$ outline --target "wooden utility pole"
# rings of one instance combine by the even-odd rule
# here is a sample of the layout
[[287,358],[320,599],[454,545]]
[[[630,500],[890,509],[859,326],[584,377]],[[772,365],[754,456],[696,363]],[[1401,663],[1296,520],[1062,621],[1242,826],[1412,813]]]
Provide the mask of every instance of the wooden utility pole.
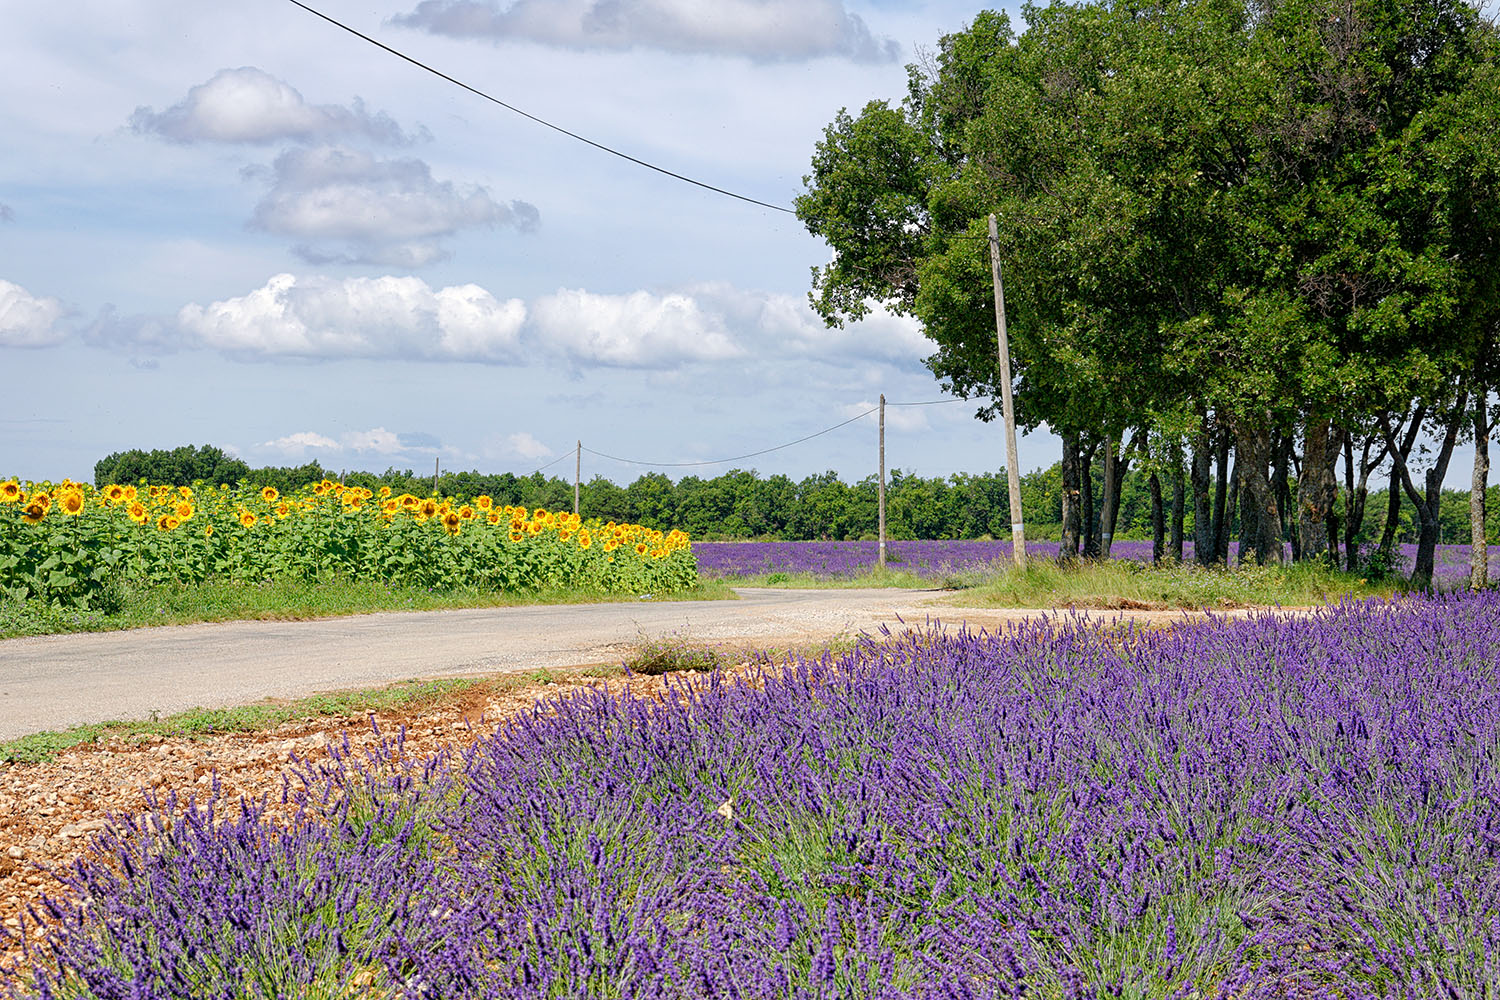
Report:
[[1020,568],[1026,567],[1025,537],[1020,495],[1018,461],[1010,366],[996,217],[993,213],[987,218],[995,303],[1003,418],[1005,435],[1013,553],[1013,563]]
[[879,396],[879,448],[878,511],[878,564],[881,569],[885,569],[887,558],[886,535],[886,508],[885,485],[886,476],[885,457],[885,397],[883,393]]
[[433,495],[438,496],[438,486],[440,459],[435,457],[434,475],[433,484]]
[[573,511],[576,518],[579,514],[579,487],[581,472],[581,438],[576,441],[575,464],[574,500]]

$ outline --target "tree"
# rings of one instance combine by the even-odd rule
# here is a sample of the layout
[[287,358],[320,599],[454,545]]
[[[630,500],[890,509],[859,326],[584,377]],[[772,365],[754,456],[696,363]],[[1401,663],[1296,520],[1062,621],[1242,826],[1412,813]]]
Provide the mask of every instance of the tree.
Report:
[[[1026,427],[1047,423],[1064,438],[1064,554],[1078,545],[1077,518],[1085,554],[1106,550],[1135,434],[1168,432],[1161,415],[1196,413],[1199,427],[1169,432],[1195,444],[1191,475],[1200,560],[1223,561],[1237,509],[1241,560],[1280,562],[1288,533],[1299,557],[1328,554],[1341,432],[1426,405],[1425,414],[1443,412],[1469,386],[1480,330],[1493,322],[1496,231],[1488,150],[1458,140],[1494,127],[1493,30],[1456,0],[1287,0],[1264,6],[1232,0],[1098,0],[1026,8],[1027,30],[1017,37],[1003,15],[984,12],[911,71],[902,107],[872,101],[857,118],[842,112],[826,130],[796,209],[810,231],[832,244],[833,260],[814,272],[812,301],[830,324],[860,317],[874,300],[919,319],[938,350],[927,362],[944,387],[968,398],[995,397],[993,317],[981,226],[991,211],[1001,220],[1019,415]],[[1092,524],[1094,451],[1104,471],[1099,527]],[[1430,530],[1422,535],[1419,579],[1431,555]]]

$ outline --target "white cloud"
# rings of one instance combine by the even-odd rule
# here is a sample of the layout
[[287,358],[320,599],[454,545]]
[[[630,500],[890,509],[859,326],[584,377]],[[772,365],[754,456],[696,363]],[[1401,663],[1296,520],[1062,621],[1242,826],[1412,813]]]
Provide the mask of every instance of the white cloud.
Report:
[[351,432],[341,436],[345,448],[361,453],[373,453],[383,455],[393,455],[403,450],[399,436],[383,427],[378,427],[365,431]]
[[553,450],[529,433],[522,431],[489,438],[481,450],[484,457],[494,460],[515,460],[534,461],[554,454]]
[[311,141],[356,135],[376,142],[402,144],[412,141],[388,115],[368,113],[357,98],[350,107],[308,104],[296,89],[259,69],[250,66],[221,70],[207,81],[191,88],[183,100],[159,113],[146,106],[137,108],[129,121],[132,129],[184,144],[204,141],[261,144],[283,141]]
[[[891,430],[912,432],[926,430],[930,427],[924,407],[913,407],[891,406],[888,402],[885,415],[887,428]],[[849,418],[864,414],[874,408],[877,413],[870,413],[864,418],[868,422],[873,423],[878,421],[878,401],[862,400],[857,403],[847,405],[841,408],[845,416]]]
[[336,450],[340,447],[337,441],[315,432],[303,431],[262,443],[259,447],[290,455],[301,456],[310,450]]
[[60,300],[34,296],[17,284],[0,279],[0,347],[44,347],[59,343],[67,334],[57,325],[65,311]]
[[693,295],[713,308],[733,330],[752,331],[758,344],[772,346],[777,352],[803,358],[839,362],[850,360],[876,360],[896,364],[915,364],[932,353],[933,345],[923,334],[916,319],[892,315],[876,304],[867,318],[840,328],[828,328],[813,311],[804,296],[740,289],[722,282],[693,287]]
[[522,232],[534,231],[539,223],[538,209],[523,201],[512,201],[508,206],[494,201],[481,186],[461,187],[434,179],[427,164],[419,159],[380,159],[365,151],[338,146],[321,146],[308,149],[289,149],[277,157],[269,171],[253,170],[251,176],[270,174],[272,187],[254,210],[251,224],[255,228],[308,241],[295,249],[309,263],[368,263],[415,268],[447,256],[439,241],[465,228],[509,225]]
[[416,277],[355,278],[340,280],[279,274],[248,294],[202,306],[193,303],[181,309],[176,320],[181,333],[194,342],[230,353],[254,357],[381,358],[506,362],[519,360],[518,339],[527,311],[520,299],[499,300],[475,284],[434,289]]
[[8,204],[0,203],[0,223],[9,223],[15,221],[15,214],[13,209]]
[[583,50],[659,49],[671,52],[743,55],[757,61],[801,60],[834,55],[862,62],[894,62],[901,49],[893,39],[875,37],[860,17],[846,9],[843,0],[651,0],[515,0],[501,7],[492,0],[422,0],[411,14],[393,19],[398,24],[449,36],[486,38],[496,42],[514,39]]
[[703,308],[692,296],[679,293],[658,295],[643,291],[614,295],[591,293],[581,289],[564,289],[535,301],[528,333],[548,348],[579,364],[619,367],[665,368],[692,361],[722,361],[742,355],[720,316]]

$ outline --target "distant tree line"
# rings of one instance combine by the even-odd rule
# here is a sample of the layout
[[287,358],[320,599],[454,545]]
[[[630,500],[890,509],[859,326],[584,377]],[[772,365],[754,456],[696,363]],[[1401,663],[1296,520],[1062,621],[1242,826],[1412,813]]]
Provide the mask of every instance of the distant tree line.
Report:
[[[682,528],[698,539],[848,540],[877,537],[878,491],[875,476],[848,484],[832,471],[800,479],[736,469],[712,478],[688,476],[675,481],[659,473],[646,473],[624,487],[600,476],[580,485],[580,510],[586,516],[641,524],[662,530]],[[887,535],[895,539],[1009,538],[1009,500],[1005,471],[926,478],[897,469],[891,472],[887,486]],[[288,492],[325,478],[337,479],[341,474],[313,462],[301,466],[253,468],[208,445],[153,451],[134,450],[112,454],[95,465],[95,485],[144,480],[154,483],[247,483]],[[574,484],[559,477],[469,472],[441,473],[436,488],[442,495],[468,499],[487,494],[499,503],[571,511]],[[1059,540],[1063,531],[1065,484],[1061,463],[1020,476],[1023,510],[1029,538]],[[1115,538],[1152,539],[1160,500],[1152,495],[1151,473],[1132,468],[1122,477]],[[1351,540],[1357,549],[1417,540],[1421,527],[1408,506],[1376,503]],[[433,491],[433,477],[391,468],[380,474],[359,471],[343,474],[345,483],[426,496]],[[1469,539],[1469,497],[1467,491],[1443,490],[1439,507],[1439,539],[1460,543]],[[1500,545],[1500,488],[1490,487],[1488,539]],[[1087,499],[1103,492],[1103,470],[1094,466],[1081,491]],[[1091,531],[1099,532],[1103,509],[1088,499]],[[1178,537],[1194,535],[1193,510],[1188,508]],[[1240,529],[1233,507],[1223,517],[1230,532]],[[1296,480],[1288,479],[1287,490],[1296,490]]]

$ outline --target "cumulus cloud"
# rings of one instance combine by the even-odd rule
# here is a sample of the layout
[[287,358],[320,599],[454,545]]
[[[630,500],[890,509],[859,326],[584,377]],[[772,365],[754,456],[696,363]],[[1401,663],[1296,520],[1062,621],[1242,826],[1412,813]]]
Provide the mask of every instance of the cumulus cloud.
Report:
[[526,317],[526,307],[519,299],[500,300],[473,284],[433,289],[417,277],[352,278],[340,280],[277,274],[249,294],[204,305],[190,304],[178,312],[177,325],[182,334],[197,344],[248,357],[385,358],[504,362],[517,360],[520,331]]
[[495,460],[511,460],[534,461],[554,454],[553,450],[529,433],[523,431],[492,437],[486,441],[482,449],[484,457]]
[[58,324],[66,311],[58,299],[35,296],[19,285],[0,278],[0,347],[44,347],[59,343],[67,334]]
[[[892,406],[888,403],[885,416],[887,427],[892,430],[901,431],[919,431],[929,429],[930,425],[927,416],[925,407],[906,407]],[[872,409],[878,409],[878,401],[862,400],[858,403],[848,405],[841,408],[845,416],[850,418],[861,415]],[[869,414],[865,418],[868,423],[878,421],[878,412]]]
[[843,0],[679,0],[513,0],[503,6],[491,0],[422,0],[410,14],[393,19],[398,24],[449,36],[485,38],[497,42],[515,39],[583,50],[655,49],[679,53],[734,54],[760,61],[790,61],[832,56],[863,62],[894,62],[901,49],[893,39],[876,37],[859,16],[847,10]]
[[641,291],[615,295],[597,294],[578,289],[564,289],[535,301],[528,333],[548,348],[577,364],[641,368],[662,368],[693,361],[720,361],[738,357],[743,353],[724,324],[723,317],[699,304],[691,295],[676,293],[659,295]]
[[[476,283],[435,288],[415,276],[363,278],[300,277],[283,273],[241,296],[183,307],[175,317],[115,317],[107,307],[84,334],[93,343],[160,350],[202,346],[247,359],[387,359],[560,365],[570,369],[604,368],[673,371],[692,365],[774,366],[787,363],[828,365],[845,371],[855,364],[917,370],[932,348],[915,322],[877,310],[867,319],[838,330],[826,329],[801,296],[706,284],[676,290],[605,293],[565,288],[532,300],[501,299]],[[402,434],[396,443],[406,450],[437,444]],[[506,457],[535,457],[514,441],[515,450]],[[360,447],[378,450],[373,437]]]
[[263,144],[285,141],[312,142],[353,136],[380,143],[405,144],[414,141],[386,113],[370,114],[357,97],[350,106],[309,104],[294,87],[254,66],[221,70],[204,83],[192,87],[183,100],[159,113],[146,106],[138,107],[130,119],[130,126],[137,132],[152,134],[172,142],[184,144],[203,142]]
[[523,201],[499,204],[480,186],[463,187],[435,179],[426,163],[415,158],[381,159],[365,151],[339,146],[288,149],[277,157],[270,169],[258,168],[249,172],[251,176],[269,176],[271,188],[254,210],[251,227],[304,240],[296,249],[309,263],[362,263],[415,268],[447,256],[440,241],[464,228],[508,225],[522,232],[534,231],[540,222],[537,208]]
[[312,450],[337,450],[340,444],[333,439],[312,431],[302,431],[262,443],[259,447],[290,455],[301,456]]

